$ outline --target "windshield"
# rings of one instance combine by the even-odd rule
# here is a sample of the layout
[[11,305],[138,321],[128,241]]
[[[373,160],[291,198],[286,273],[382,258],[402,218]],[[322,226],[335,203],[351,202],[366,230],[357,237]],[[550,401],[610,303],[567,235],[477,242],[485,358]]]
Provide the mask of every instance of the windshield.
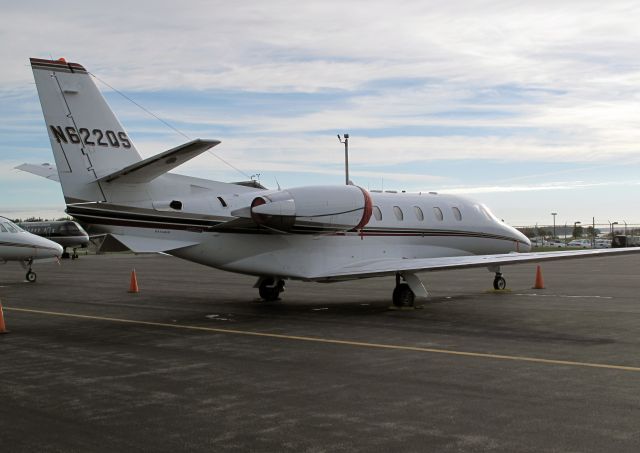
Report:
[[15,233],[23,231],[20,227],[15,224],[8,219],[3,217],[0,217],[0,224],[3,228],[0,231],[6,231],[10,232]]

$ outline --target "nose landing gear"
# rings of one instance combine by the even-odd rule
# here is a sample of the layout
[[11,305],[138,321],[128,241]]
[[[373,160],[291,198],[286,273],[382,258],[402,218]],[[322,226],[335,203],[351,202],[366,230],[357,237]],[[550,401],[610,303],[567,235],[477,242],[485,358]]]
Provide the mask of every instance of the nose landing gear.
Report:
[[25,262],[22,262],[23,267],[27,269],[26,273],[25,278],[27,282],[32,283],[36,281],[37,277],[36,273],[32,270],[32,267],[33,259],[30,259]]
[[27,272],[25,277],[28,282],[32,283],[36,281],[37,277],[36,273],[29,269]]
[[506,281],[504,278],[501,273],[497,272],[494,279],[493,284],[494,289],[497,290],[504,290],[506,287]]

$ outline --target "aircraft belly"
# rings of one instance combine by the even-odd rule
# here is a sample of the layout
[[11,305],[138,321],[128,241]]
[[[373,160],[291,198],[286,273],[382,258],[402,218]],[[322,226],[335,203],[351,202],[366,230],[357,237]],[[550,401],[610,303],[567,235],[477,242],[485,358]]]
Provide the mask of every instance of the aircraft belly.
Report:
[[270,275],[300,279],[306,279],[322,274],[328,270],[365,260],[391,258],[407,259],[452,256],[463,256],[475,253],[459,248],[459,242],[450,243],[442,241],[438,244],[432,239],[416,237],[406,238],[393,238],[361,237],[357,235],[304,236],[300,235],[258,235],[225,233],[210,235],[198,245],[169,252],[173,255],[206,265],[234,272],[255,275]]

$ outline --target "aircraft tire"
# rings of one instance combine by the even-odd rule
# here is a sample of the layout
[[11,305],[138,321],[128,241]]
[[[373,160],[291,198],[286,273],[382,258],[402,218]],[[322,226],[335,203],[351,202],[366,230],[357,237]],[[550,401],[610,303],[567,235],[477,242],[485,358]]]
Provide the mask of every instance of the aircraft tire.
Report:
[[31,270],[29,270],[26,274],[26,276],[25,277],[28,282],[32,283],[36,281],[37,277],[36,273]]
[[262,299],[266,301],[273,301],[278,300],[280,292],[281,292],[283,285],[277,284],[276,283],[273,278],[265,278],[261,283],[259,287],[259,294]]
[[501,275],[500,277],[496,277],[493,282],[494,289],[497,290],[504,290],[506,287],[506,281]]
[[403,283],[396,286],[393,291],[392,300],[394,306],[399,307],[414,307],[415,295],[411,289],[407,283]]

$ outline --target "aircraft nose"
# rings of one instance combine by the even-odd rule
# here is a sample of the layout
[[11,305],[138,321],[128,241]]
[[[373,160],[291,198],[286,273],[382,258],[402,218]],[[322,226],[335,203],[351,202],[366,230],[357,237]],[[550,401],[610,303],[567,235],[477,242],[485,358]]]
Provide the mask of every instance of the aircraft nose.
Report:
[[60,245],[54,242],[44,238],[39,238],[38,245],[36,253],[39,258],[60,257],[63,252],[63,247]]

